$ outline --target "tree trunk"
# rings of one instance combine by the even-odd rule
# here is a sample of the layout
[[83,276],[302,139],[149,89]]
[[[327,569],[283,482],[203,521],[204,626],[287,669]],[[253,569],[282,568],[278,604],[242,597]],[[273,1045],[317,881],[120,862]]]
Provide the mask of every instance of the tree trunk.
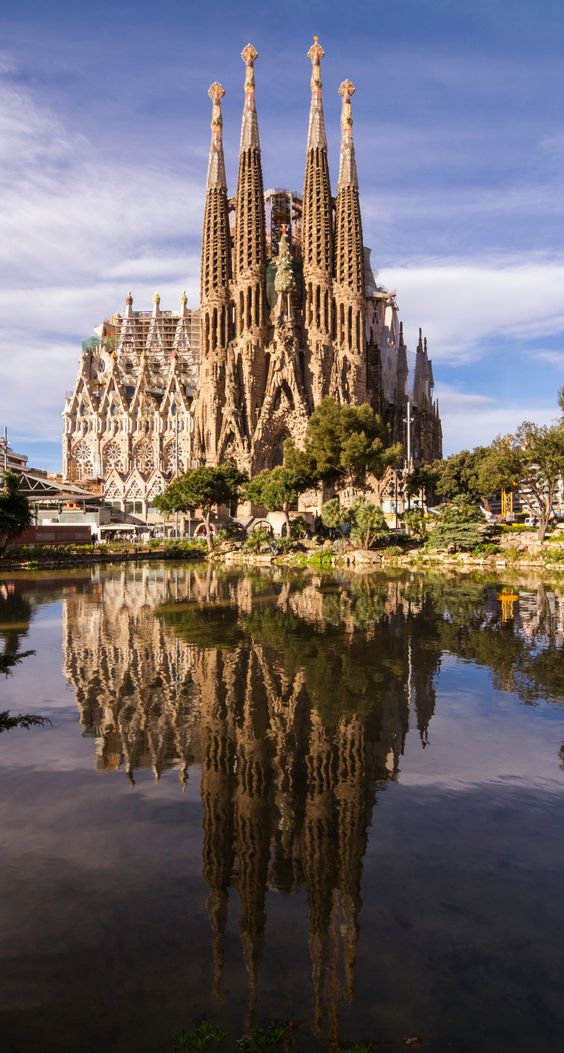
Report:
[[202,510],[206,534],[206,539],[208,552],[212,552],[213,544],[211,530],[210,520],[211,514],[211,509],[207,510]]
[[286,535],[288,539],[290,539],[291,533],[291,522],[289,514],[289,506],[287,502],[283,506],[282,510],[284,514],[286,526],[287,535]]
[[541,514],[539,519],[539,523],[537,533],[537,540],[541,545],[544,540],[548,524],[549,516],[544,510]]

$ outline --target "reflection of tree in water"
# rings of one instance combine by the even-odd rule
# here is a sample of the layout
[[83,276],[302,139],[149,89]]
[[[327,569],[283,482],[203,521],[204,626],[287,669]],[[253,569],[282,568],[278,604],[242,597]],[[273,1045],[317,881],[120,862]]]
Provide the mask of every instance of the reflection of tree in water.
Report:
[[85,730],[96,733],[99,767],[124,767],[132,780],[135,767],[151,766],[157,778],[166,767],[177,767],[184,782],[192,759],[201,760],[204,835],[203,862],[213,940],[215,994],[221,998],[224,936],[230,886],[237,888],[242,907],[240,938],[249,981],[249,1026],[254,1020],[266,920],[266,889],[289,892],[306,883],[315,1024],[336,1036],[339,1003],[352,997],[361,900],[361,880],[368,828],[378,791],[397,776],[410,725],[426,745],[435,705],[434,680],[444,651],[489,667],[496,686],[515,690],[523,700],[563,698],[561,656],[564,607],[556,592],[523,590],[510,610],[500,602],[498,584],[413,576],[317,579],[280,573],[244,577],[207,568],[203,573],[187,569],[164,576],[145,567],[132,584],[128,573],[116,569],[98,588],[68,597],[65,612],[65,656],[67,676],[74,684]]
[[12,582],[0,582],[0,640],[2,647],[0,654],[0,674],[7,674],[25,658],[35,653],[31,651],[20,651],[21,640],[28,635],[32,612],[32,607],[29,601]]

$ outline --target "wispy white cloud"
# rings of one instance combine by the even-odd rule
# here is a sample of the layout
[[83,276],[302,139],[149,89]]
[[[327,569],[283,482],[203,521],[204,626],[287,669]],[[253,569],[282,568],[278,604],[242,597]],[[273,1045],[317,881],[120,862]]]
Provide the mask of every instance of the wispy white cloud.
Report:
[[0,250],[0,420],[19,432],[47,439],[58,439],[64,391],[73,385],[82,337],[87,336],[103,317],[120,308],[125,293],[132,286],[137,305],[149,308],[153,291],[159,287],[164,307],[176,307],[180,293],[185,287],[193,304],[198,298],[198,257],[196,244],[189,239],[200,227],[202,185],[183,170],[152,161],[143,167],[116,161],[110,152],[103,154],[82,136],[70,136],[57,116],[37,103],[30,93],[14,86],[7,80],[0,84]]
[[564,372],[564,351],[547,349],[540,350],[536,349],[533,354],[534,359],[546,363],[554,368],[558,371]]
[[509,406],[500,405],[496,400],[477,392],[459,390],[440,383],[437,390],[443,427],[445,454],[482,444],[486,445],[499,435],[514,431],[523,420],[533,420],[541,424],[551,424],[556,416],[556,408],[523,401]]
[[406,320],[408,337],[415,332],[416,326],[422,325],[430,341],[431,354],[435,362],[469,362],[486,353],[486,344],[491,348],[496,338],[523,337],[533,333],[537,337],[564,331],[564,258],[544,259],[535,253],[527,262],[520,253],[517,257],[436,260],[383,269],[378,278],[387,285],[399,290],[399,301],[402,314]]

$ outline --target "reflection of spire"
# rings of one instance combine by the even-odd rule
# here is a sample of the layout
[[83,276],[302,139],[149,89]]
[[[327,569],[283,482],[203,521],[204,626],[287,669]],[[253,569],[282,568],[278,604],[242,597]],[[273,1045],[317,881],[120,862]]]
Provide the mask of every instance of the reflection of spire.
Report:
[[332,796],[333,752],[331,740],[315,711],[312,715],[311,734],[306,762],[308,778],[304,825],[304,869],[308,885],[309,927],[309,945],[312,964],[312,979],[314,991],[314,1026],[317,1031],[322,1029],[324,1010],[324,993],[333,890],[335,878],[335,848],[333,838],[333,805]]
[[342,939],[346,997],[350,1001],[353,996],[354,974],[358,940],[358,917],[362,903],[360,893],[362,864],[366,848],[366,830],[369,819],[366,798],[366,775],[364,761],[364,726],[361,718],[356,715],[350,718],[341,717],[337,733],[337,783],[335,791],[338,814],[338,848],[337,853],[339,870],[338,883],[340,892],[341,922],[340,930]]
[[209,887],[207,907],[213,934],[212,943],[214,974],[213,992],[217,1001],[222,1000],[223,940],[227,917],[228,890],[233,864],[233,808],[232,799],[233,777],[233,748],[227,725],[227,709],[221,698],[223,689],[221,664],[217,650],[201,654],[200,663],[202,695],[202,739],[203,755],[201,792],[202,796],[204,837],[203,860],[204,877]]
[[242,694],[236,738],[238,786],[235,799],[235,824],[238,871],[237,885],[243,910],[240,927],[242,949],[248,976],[249,993],[247,1027],[253,1029],[255,1020],[259,969],[262,958],[264,933],[266,918],[264,906],[268,868],[269,830],[267,798],[268,753],[263,733],[268,725],[264,691],[253,649],[247,654],[247,667],[242,680]]

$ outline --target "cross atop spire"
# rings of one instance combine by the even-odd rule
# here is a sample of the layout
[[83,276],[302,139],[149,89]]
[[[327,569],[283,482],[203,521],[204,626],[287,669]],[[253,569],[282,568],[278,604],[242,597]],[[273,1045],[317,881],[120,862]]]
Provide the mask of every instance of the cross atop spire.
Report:
[[250,43],[245,46],[240,56],[246,65],[245,82],[245,99],[243,113],[240,148],[241,151],[250,147],[259,147],[259,140],[255,101],[255,89],[254,64],[259,54],[254,46]]
[[344,80],[338,90],[342,98],[341,129],[341,145],[338,187],[351,186],[358,187],[358,179],[357,175],[352,131],[353,123],[351,101],[352,96],[356,90],[354,84],[349,80]]
[[207,179],[207,187],[226,187],[226,180],[222,136],[222,130],[223,122],[221,110],[221,100],[226,93],[223,87],[219,82],[214,82],[207,91],[212,103],[212,109],[211,128],[212,132]]
[[322,103],[321,61],[325,54],[324,50],[318,42],[318,37],[314,37],[314,42],[308,51],[307,56],[310,60],[312,65],[312,74],[310,83],[311,91],[311,100],[308,133],[307,150],[317,147],[327,148],[327,144]]

